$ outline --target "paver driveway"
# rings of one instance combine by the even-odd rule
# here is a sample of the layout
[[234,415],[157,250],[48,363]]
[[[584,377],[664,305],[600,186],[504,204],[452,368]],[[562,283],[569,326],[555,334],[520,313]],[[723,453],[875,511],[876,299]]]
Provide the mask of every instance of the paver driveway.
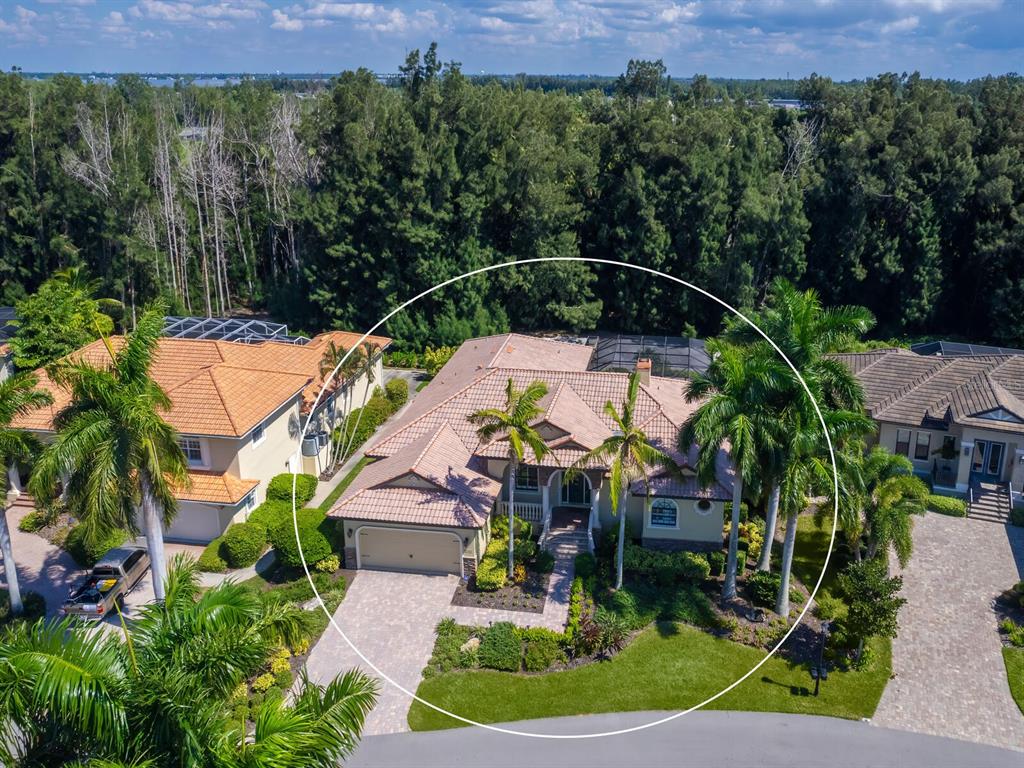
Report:
[[1024,718],[1011,697],[1006,679],[992,600],[1024,576],[1024,529],[978,520],[961,519],[930,513],[915,521],[913,556],[904,574],[903,595],[908,601],[900,613],[898,638],[894,642],[893,655],[894,679],[887,685],[873,720],[878,725],[1024,749]]
[[[334,618],[353,644],[379,669],[409,691],[415,692],[432,651],[435,625],[450,612],[450,604],[459,579],[454,576],[438,576],[363,570],[353,581]],[[324,684],[336,675],[354,667],[361,667],[370,675],[380,678],[355,652],[332,626],[328,626],[308,658],[306,668],[310,678]],[[369,735],[407,731],[407,714],[411,701],[410,697],[382,679],[378,702],[367,719],[363,734]]]

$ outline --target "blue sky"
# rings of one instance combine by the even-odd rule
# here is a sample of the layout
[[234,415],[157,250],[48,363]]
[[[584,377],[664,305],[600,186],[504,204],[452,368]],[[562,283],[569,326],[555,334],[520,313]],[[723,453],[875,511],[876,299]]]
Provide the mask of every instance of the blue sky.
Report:
[[360,66],[383,72],[395,71],[408,50],[438,41],[442,59],[461,61],[466,72],[618,74],[630,57],[663,58],[671,73],[682,78],[698,72],[716,76],[751,77],[800,77],[815,71],[840,79],[917,70],[928,76],[962,78],[1024,70],[1024,0],[655,0],[632,2],[625,0],[409,0],[405,2],[343,2],[255,0],[0,0],[0,68],[17,65],[28,71],[164,71],[335,72]]

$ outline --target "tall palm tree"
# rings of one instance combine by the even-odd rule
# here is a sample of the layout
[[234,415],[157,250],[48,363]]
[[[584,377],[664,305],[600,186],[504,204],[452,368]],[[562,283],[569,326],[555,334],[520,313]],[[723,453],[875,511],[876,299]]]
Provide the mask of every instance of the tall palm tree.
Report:
[[231,700],[238,684],[259,672],[279,645],[293,643],[305,634],[308,615],[297,606],[280,602],[229,581],[204,591],[200,588],[196,563],[179,554],[168,572],[166,601],[143,607],[139,619],[124,627],[124,642],[114,633],[96,632],[69,621],[12,626],[0,638],[0,764],[57,765],[80,760],[90,765],[144,765],[147,758],[157,765],[252,766],[335,766],[352,751],[376,695],[376,682],[356,670],[338,677],[323,688],[302,678],[290,704],[270,699],[257,708],[251,735],[231,714]]
[[478,410],[468,417],[469,422],[478,427],[477,434],[481,441],[488,442],[498,437],[508,440],[509,482],[508,522],[509,526],[508,547],[508,577],[513,579],[514,569],[514,496],[518,467],[524,460],[528,447],[539,464],[550,451],[544,441],[531,424],[543,412],[537,403],[547,394],[548,388],[544,382],[533,380],[523,391],[516,390],[512,377],[507,380],[505,395],[506,400],[504,409],[491,408]]
[[675,462],[669,455],[652,445],[636,420],[636,412],[640,378],[638,372],[633,372],[629,378],[625,398],[618,411],[609,399],[603,407],[605,415],[616,425],[616,431],[595,448],[589,451],[572,464],[567,473],[568,480],[595,465],[609,467],[611,504],[612,514],[619,516],[616,561],[616,589],[622,588],[626,508],[629,489],[634,483],[641,482],[649,495],[648,472],[649,468],[660,468],[673,474],[679,473]]
[[[847,367],[826,355],[841,349],[867,332],[875,323],[873,315],[863,307],[855,306],[823,307],[817,293],[812,290],[800,291],[782,277],[772,283],[765,305],[753,315],[754,322],[782,351],[803,377],[814,377],[820,388],[820,403],[822,407],[858,410],[863,407],[863,395],[857,379]],[[765,543],[757,565],[758,570],[770,570],[771,547],[776,527],[784,465],[778,464],[774,471],[767,471],[765,479],[770,489],[766,517]],[[762,336],[739,317],[728,320],[723,339],[750,349],[767,347]],[[786,401],[779,401],[778,406],[785,409]]]
[[[356,360],[356,369],[357,375],[366,376],[366,385],[361,406],[355,424],[339,457],[339,461],[345,461],[353,447],[369,396],[371,392],[375,378],[375,365],[377,356],[379,352],[379,346],[373,342],[365,341]],[[341,439],[345,440],[345,430],[343,430]],[[346,415],[346,425],[348,419]]]
[[[738,533],[744,481],[752,478],[758,466],[758,459],[772,455],[780,446],[777,414],[774,408],[777,367],[768,356],[755,350],[751,352],[728,344],[713,342],[708,344],[713,356],[708,371],[694,375],[687,384],[685,396],[689,402],[704,401],[689,417],[680,431],[678,447],[685,454],[694,443],[699,446],[697,473],[702,483],[709,484],[715,481],[717,455],[726,445],[733,467],[732,509],[726,570],[721,598],[728,600],[736,596]],[[764,546],[770,548],[772,531],[766,528]]]
[[324,349],[319,365],[319,373],[322,380],[326,381],[340,363],[341,367],[337,370],[334,398],[334,407],[328,425],[328,432],[331,438],[328,442],[328,453],[325,463],[327,468],[331,467],[336,455],[338,447],[334,438],[338,410],[345,410],[343,425],[347,418],[348,411],[339,401],[339,395],[343,393],[351,377],[359,366],[358,354],[349,354],[344,346],[336,344],[333,340],[329,340]]
[[54,364],[51,376],[56,384],[71,392],[71,402],[55,416],[56,439],[42,452],[29,483],[33,494],[42,497],[52,496],[60,479],[66,476],[65,501],[86,528],[87,538],[94,538],[116,528],[137,532],[136,506],[141,506],[142,526],[150,556],[154,591],[157,600],[163,600],[166,571],[163,532],[176,515],[177,505],[173,490],[188,485],[187,463],[174,430],[161,416],[171,408],[170,398],[149,375],[163,327],[164,308],[157,306],[147,309],[118,351],[104,338],[112,364],[100,368],[81,360],[67,359]]
[[[36,389],[37,379],[33,374],[24,373],[0,381],[0,471],[10,467],[13,475],[18,462],[27,462],[39,454],[40,443],[31,433],[12,427],[11,423],[16,417],[23,416],[36,409],[52,403],[52,397],[46,392]],[[0,480],[0,489],[3,493],[3,507],[0,511],[0,552],[2,552],[11,608],[14,615],[20,615],[23,609],[6,510],[8,471],[2,471],[3,476]]]

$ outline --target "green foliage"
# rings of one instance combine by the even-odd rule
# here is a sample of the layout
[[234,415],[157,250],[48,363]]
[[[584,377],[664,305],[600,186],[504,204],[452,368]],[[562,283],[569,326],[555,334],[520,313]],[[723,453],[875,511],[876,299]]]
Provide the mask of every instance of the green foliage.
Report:
[[[746,590],[752,602],[756,605],[768,608],[774,608],[781,582],[781,578],[779,574],[762,571],[755,571],[746,577]],[[789,592],[789,600],[797,604],[802,604],[805,600],[804,594],[792,586]]]
[[928,496],[927,504],[927,508],[931,511],[955,517],[965,517],[967,513],[966,504],[962,499],[932,494]]
[[289,497],[287,501],[268,499],[258,506],[249,514],[247,522],[258,524],[271,531],[283,522],[292,520],[292,504],[289,485]]
[[435,376],[454,354],[457,348],[453,346],[442,346],[437,348],[429,347],[424,351],[422,358],[422,364],[428,375]]
[[217,573],[224,573],[227,569],[227,563],[222,554],[223,537],[217,537],[207,544],[197,561],[197,565],[200,570],[204,572]]
[[507,539],[493,538],[485,550],[483,557],[478,561],[475,579],[476,588],[485,591],[495,591],[504,587],[507,582],[507,573],[508,569],[507,552],[508,543]]
[[86,527],[78,524],[70,530],[64,543],[64,547],[80,566],[90,568],[105,554],[111,549],[121,545],[129,538],[130,534],[122,530],[113,530],[92,538],[88,537]]
[[341,442],[341,446],[349,446],[346,457],[354,454],[393,413],[394,409],[391,402],[384,394],[383,390],[377,386],[365,406],[353,409],[342,427],[337,428],[335,439]]
[[565,656],[562,646],[562,639],[554,632],[551,637],[539,636],[526,638],[523,662],[526,670],[532,672],[540,672],[546,670],[557,662],[564,660]]
[[601,607],[615,614],[624,621],[630,630],[640,629],[655,621],[680,621],[699,626],[711,626],[714,622],[714,613],[708,597],[696,585],[685,583],[668,589],[651,584],[629,584],[600,598]]
[[[297,567],[301,566],[303,556],[308,564],[315,564],[332,554],[330,539],[332,520],[328,518],[318,509],[304,509],[297,512],[296,517],[299,537],[297,542],[295,521],[289,519],[279,523],[277,527],[271,530],[270,539],[279,560],[284,566]],[[298,543],[301,542],[301,555]]]
[[32,533],[37,531],[44,527],[47,523],[46,517],[41,511],[33,510],[24,516],[18,524],[18,529],[24,532]]
[[838,576],[838,584],[848,606],[848,612],[842,623],[843,628],[850,638],[862,642],[872,637],[895,637],[898,629],[897,615],[906,600],[898,596],[902,586],[902,577],[888,577],[885,563],[877,559],[849,565]]
[[596,575],[597,567],[597,561],[594,555],[589,552],[582,552],[576,556],[574,561],[575,575],[585,581]]
[[573,581],[570,590],[570,602],[567,617],[567,623],[565,633],[567,643],[572,647],[575,643],[578,636],[583,615],[584,601],[584,583],[582,578],[578,574]]
[[[508,530],[508,520],[507,515],[497,515],[492,518],[491,525],[491,531],[492,537],[505,539],[507,544]],[[533,528],[531,523],[519,517],[514,517],[515,537],[517,541],[532,538]]]
[[453,669],[463,669],[477,666],[477,655],[475,651],[462,651],[461,649],[474,634],[473,628],[457,624],[453,619],[447,618],[439,622],[435,629],[437,635],[432,654],[427,667],[431,674],[447,672]]
[[551,573],[554,569],[555,561],[554,555],[547,550],[542,550],[536,553],[533,565],[537,572],[543,574]]
[[660,584],[667,586],[684,580],[691,581],[703,581],[709,577],[710,567],[707,558],[703,555],[685,551],[677,552],[665,552],[646,548],[632,544],[627,544],[624,551],[623,566],[625,572],[644,578],[652,577]]
[[814,611],[815,615],[823,621],[831,621],[837,619],[845,613],[845,606],[841,599],[827,594],[821,595],[817,597]]
[[520,640],[515,626],[509,622],[498,622],[490,627],[482,639],[478,652],[478,657],[480,666],[492,669],[508,671],[519,671],[522,658],[522,649]]
[[10,599],[8,590],[0,587],[0,629],[16,619],[30,623],[44,617],[46,612],[46,606],[45,597],[34,591],[21,592],[23,612],[18,618],[11,613]]
[[340,569],[341,565],[340,557],[336,554],[332,554],[314,563],[314,568],[317,572],[326,573],[332,573]]
[[708,553],[707,557],[709,565],[710,575],[716,577],[722,574],[725,568],[727,554],[719,550]]
[[229,566],[233,568],[243,568],[254,564],[259,558],[267,547],[268,540],[266,528],[257,523],[249,522],[231,524],[223,536],[220,551]]
[[384,388],[386,397],[390,404],[393,412],[396,412],[407,403],[409,396],[409,386],[407,381],[402,378],[396,378],[387,382]]
[[283,473],[272,478],[268,485],[266,495],[267,501],[283,501],[291,505],[293,497],[293,479],[295,484],[295,506],[300,508],[310,501],[316,493],[318,481],[315,476],[308,474],[299,474]]

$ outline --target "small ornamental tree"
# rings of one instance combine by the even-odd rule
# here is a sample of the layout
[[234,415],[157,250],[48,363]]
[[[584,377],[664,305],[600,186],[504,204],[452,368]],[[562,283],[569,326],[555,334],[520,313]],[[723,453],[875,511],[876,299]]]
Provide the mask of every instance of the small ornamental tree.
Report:
[[888,577],[884,563],[878,559],[851,564],[838,575],[838,583],[849,607],[843,625],[849,637],[858,639],[857,658],[862,655],[865,640],[875,636],[896,638],[898,629],[897,615],[906,600],[898,596],[902,586],[902,577]]

